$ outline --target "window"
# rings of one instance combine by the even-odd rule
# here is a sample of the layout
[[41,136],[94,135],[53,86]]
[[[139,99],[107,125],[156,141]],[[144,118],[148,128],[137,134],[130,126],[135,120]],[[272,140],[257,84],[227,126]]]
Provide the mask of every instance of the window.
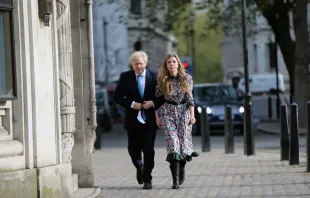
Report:
[[134,49],[135,51],[139,51],[142,50],[142,45],[141,41],[136,41],[134,44]]
[[12,0],[5,0],[0,3],[0,100],[5,100],[12,99],[16,97],[15,76],[15,65],[13,57],[14,55],[13,40],[12,17]]
[[198,101],[202,101],[207,102],[212,104],[225,101],[234,101],[238,100],[238,98],[235,89],[232,87],[234,86],[226,85],[221,85],[217,86],[208,86],[194,87],[194,98]]
[[136,15],[140,15],[142,14],[141,9],[141,0],[131,0],[130,11],[131,13]]
[[259,68],[260,66],[258,60],[258,49],[257,44],[254,44],[253,48],[254,46],[254,72],[257,73],[259,72]]
[[270,43],[268,44],[269,50],[269,62],[270,66],[269,64],[270,69],[275,68],[276,68],[278,63],[277,60],[277,44],[275,43]]

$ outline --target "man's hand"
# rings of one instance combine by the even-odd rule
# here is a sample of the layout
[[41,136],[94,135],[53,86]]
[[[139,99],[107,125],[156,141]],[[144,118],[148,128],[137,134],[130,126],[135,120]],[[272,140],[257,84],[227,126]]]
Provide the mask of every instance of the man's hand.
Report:
[[134,109],[136,110],[140,110],[142,108],[142,104],[140,103],[135,102],[133,106]]
[[145,109],[149,109],[153,107],[153,102],[151,101],[144,101],[143,104],[143,108]]

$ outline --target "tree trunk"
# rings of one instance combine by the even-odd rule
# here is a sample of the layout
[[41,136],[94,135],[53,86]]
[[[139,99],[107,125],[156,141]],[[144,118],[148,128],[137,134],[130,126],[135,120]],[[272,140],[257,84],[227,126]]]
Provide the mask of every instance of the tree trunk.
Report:
[[291,37],[290,33],[290,29],[291,25],[290,26],[289,8],[288,4],[283,1],[276,1],[272,7],[265,7],[260,4],[258,0],[254,1],[260,9],[263,15],[266,19],[268,23],[271,27],[275,37],[276,42],[277,42],[282,53],[283,58],[286,65],[289,77],[290,83],[290,102],[294,101],[293,100],[295,91],[294,86],[295,72],[294,67],[295,69],[295,44]]
[[302,128],[306,128],[306,103],[309,98],[309,74],[308,76],[309,68],[309,58],[308,58],[310,50],[309,47],[309,33],[307,28],[308,26],[307,14],[307,10],[308,0],[298,0],[294,9],[293,15],[293,19],[295,35],[296,39],[295,58],[295,86],[296,90],[299,89],[295,94],[295,99],[298,106],[299,126]]

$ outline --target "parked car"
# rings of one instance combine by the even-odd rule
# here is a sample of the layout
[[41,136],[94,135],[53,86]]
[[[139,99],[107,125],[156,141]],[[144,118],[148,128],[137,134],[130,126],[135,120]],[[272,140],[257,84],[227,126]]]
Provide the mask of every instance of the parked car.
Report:
[[97,88],[96,91],[96,97],[97,115],[97,123],[98,127],[97,128],[104,132],[106,132],[111,131],[112,127],[112,123],[110,106],[108,100],[108,93],[106,89],[104,88]]
[[243,97],[243,93],[239,90],[234,89],[232,85],[214,84],[195,84],[194,87],[195,111],[196,123],[193,128],[193,135],[200,135],[201,122],[202,122],[200,117],[203,107],[206,107],[207,115],[209,123],[210,131],[215,133],[215,129],[224,129],[225,119],[225,106],[229,105],[232,109],[233,123],[234,129],[238,129],[242,135],[243,133],[243,118],[244,108],[242,104]]
[[112,123],[110,110],[110,106],[108,100],[108,93],[106,89],[98,86],[97,88],[96,86],[96,98],[97,114],[96,112],[97,119],[96,138],[95,144],[94,145],[95,149],[100,149],[101,147],[101,133],[104,132],[108,132],[112,130]]

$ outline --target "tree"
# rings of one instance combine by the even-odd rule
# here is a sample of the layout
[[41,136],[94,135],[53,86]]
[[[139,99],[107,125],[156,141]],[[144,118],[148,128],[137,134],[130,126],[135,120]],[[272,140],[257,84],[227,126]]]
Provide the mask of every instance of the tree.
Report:
[[[220,25],[218,28],[218,32],[209,31],[205,31],[205,18],[206,18],[204,14],[196,14],[195,25],[194,23],[195,35],[195,56],[196,60],[195,73],[195,83],[203,83],[210,82],[208,83],[217,82],[221,82],[223,79],[223,75],[221,67],[221,60],[222,56],[220,48],[220,43],[222,40],[223,36]],[[189,23],[188,17],[189,13],[189,9],[183,13],[184,17],[178,17],[184,20],[177,21],[172,32],[176,37],[178,42],[177,47],[178,54],[181,56],[191,56],[191,51],[188,25]]]
[[[249,30],[250,33],[255,33],[256,29],[256,19],[260,14],[265,18],[275,36],[275,39],[282,53],[288,72],[290,80],[290,94],[291,102],[296,101],[299,106],[299,122],[301,127],[305,127],[306,110],[305,106],[308,99],[310,100],[308,86],[309,82],[308,78],[309,72],[309,59],[307,56],[309,53],[309,37],[307,15],[307,10],[308,0],[273,0],[269,1],[263,0],[247,0],[247,18]],[[226,34],[237,32],[230,30],[238,30],[234,27],[241,25],[241,18],[236,17],[241,8],[241,1],[230,1],[229,5],[224,9],[223,2],[222,0],[205,0],[200,3],[200,7],[205,8],[211,8],[212,13],[218,13],[223,9],[225,14],[219,16],[215,16],[213,21],[216,24],[225,17],[229,17],[231,19],[229,24],[225,24],[224,29]],[[292,38],[291,31],[293,28],[296,39]],[[291,16],[293,16],[293,24],[291,24]],[[297,88],[302,90],[296,93]],[[214,8],[217,12],[212,11]],[[209,13],[207,17],[211,17]]]
[[[168,33],[173,33],[177,38],[177,46],[179,55],[191,55],[188,51],[190,48],[190,43],[188,43],[189,31],[189,13],[193,8],[192,0],[147,0],[142,15],[135,15],[135,19],[138,21],[143,18],[148,20],[146,30],[150,30],[143,36],[149,40],[151,40],[154,35],[153,28],[159,28]],[[204,31],[205,23],[205,16],[197,16],[196,21],[195,35],[196,39],[196,48],[198,49],[195,54],[196,60],[196,72],[197,82],[217,82],[222,80],[222,72],[220,68],[221,54],[220,55],[219,43],[222,37],[222,34],[214,34],[213,29],[209,31]],[[207,73],[212,73],[209,78],[205,78]],[[221,28],[220,28],[216,28],[221,32]],[[219,23],[215,25],[219,27]]]

